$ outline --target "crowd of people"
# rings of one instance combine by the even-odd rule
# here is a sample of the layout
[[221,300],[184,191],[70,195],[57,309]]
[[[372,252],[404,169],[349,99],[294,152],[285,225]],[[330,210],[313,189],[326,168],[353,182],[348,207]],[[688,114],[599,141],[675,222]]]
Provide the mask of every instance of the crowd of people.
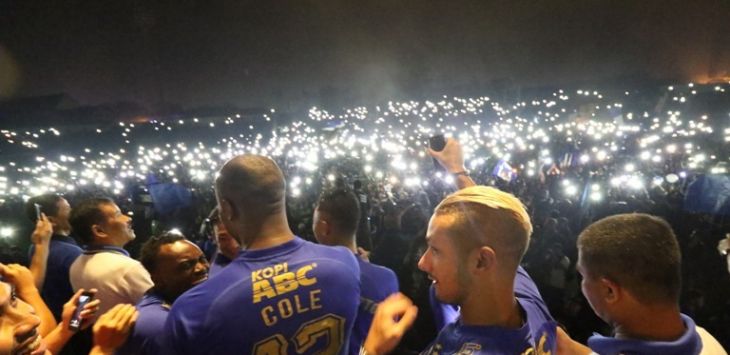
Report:
[[[625,122],[603,122],[593,113],[559,114],[570,97],[560,90],[551,101],[532,101],[541,120],[524,119],[527,104],[491,105],[498,118],[491,122],[475,122],[489,101],[483,98],[431,104],[393,103],[373,123],[365,109],[349,110],[339,117],[313,109],[310,124],[325,123],[318,131],[299,121],[273,131],[267,139],[259,132],[238,141],[228,136],[212,148],[170,145],[165,149],[139,147],[137,165],[119,153],[99,152],[102,158],[87,157],[76,174],[40,156],[37,171],[10,161],[14,175],[49,173],[43,188],[23,183],[3,199],[5,212],[24,203],[24,212],[34,224],[28,257],[18,243],[3,248],[3,277],[12,307],[13,291],[36,310],[1,340],[15,352],[82,354],[100,350],[126,354],[331,353],[577,353],[723,353],[730,344],[729,322],[730,278],[722,253],[727,254],[730,225],[721,204],[710,211],[687,208],[699,181],[724,175],[728,150],[705,114],[684,123],[675,107],[652,118],[624,110]],[[129,193],[132,179],[148,179],[153,170],[173,186],[188,186],[193,191],[166,215]],[[443,151],[428,150],[412,143],[438,131],[452,133]],[[66,331],[78,299],[88,289],[95,300],[83,307],[81,331]],[[685,104],[693,89],[670,88],[676,105]],[[156,213],[159,225],[132,225]],[[452,121],[427,117],[431,111],[454,116]],[[580,91],[578,95],[604,101],[601,93]],[[87,197],[102,191],[114,198]],[[212,184],[205,170],[217,169]],[[227,161],[222,167],[210,152]],[[158,206],[160,196],[150,193]],[[156,122],[149,127],[170,127]],[[609,111],[624,104],[612,103]]]

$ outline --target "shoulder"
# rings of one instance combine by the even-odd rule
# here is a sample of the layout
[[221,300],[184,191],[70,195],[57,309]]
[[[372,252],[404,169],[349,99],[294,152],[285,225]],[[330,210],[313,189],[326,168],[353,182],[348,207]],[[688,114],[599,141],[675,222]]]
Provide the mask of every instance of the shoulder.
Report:
[[360,272],[360,267],[354,254],[346,248],[342,247],[336,247],[320,245],[305,241],[303,246],[299,252],[301,256],[308,257],[312,259],[324,262],[335,267],[344,267],[355,273],[358,276]]
[[361,272],[361,278],[362,282],[371,281],[380,284],[384,284],[390,286],[395,285],[397,292],[398,282],[395,272],[389,268],[371,263],[358,258],[357,262],[358,261]]
[[708,332],[703,328],[699,326],[696,326],[696,331],[700,338],[702,342],[702,349],[700,353],[702,355],[727,355],[727,353],[720,343]]
[[542,298],[536,285],[524,268],[521,266],[519,266],[516,273],[514,284],[514,290],[517,297],[542,300]]

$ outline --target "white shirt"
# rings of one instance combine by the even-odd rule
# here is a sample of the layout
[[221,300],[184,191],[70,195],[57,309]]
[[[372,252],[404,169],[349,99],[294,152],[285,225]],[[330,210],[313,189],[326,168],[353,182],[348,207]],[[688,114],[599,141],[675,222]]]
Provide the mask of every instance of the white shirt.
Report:
[[78,257],[71,266],[69,272],[70,283],[74,291],[83,288],[87,290],[93,288],[97,288],[96,298],[102,300],[97,315],[101,315],[118,304],[125,303],[134,305],[143,297],[144,293],[154,285],[148,272],[139,262],[119,252],[111,251],[99,251],[95,252],[86,252]]
[[700,337],[703,346],[700,355],[727,355],[727,353],[718,341],[708,332],[704,328],[697,326],[696,329],[697,332]]

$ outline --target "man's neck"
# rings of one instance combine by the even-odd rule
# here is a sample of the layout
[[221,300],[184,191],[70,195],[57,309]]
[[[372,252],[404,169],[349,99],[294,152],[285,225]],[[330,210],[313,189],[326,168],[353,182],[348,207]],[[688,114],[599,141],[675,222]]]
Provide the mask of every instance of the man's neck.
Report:
[[245,234],[240,242],[243,249],[249,250],[266,249],[285,243],[293,239],[294,235],[291,231],[285,217],[281,220],[281,216],[272,216],[267,220],[261,221],[243,227]]
[[681,317],[678,306],[666,306],[664,307],[644,307],[636,310],[632,310],[628,320],[616,325],[614,329],[615,337],[621,339],[631,339],[655,341],[673,341],[678,339],[686,332],[686,327]]
[[340,246],[344,247],[357,254],[357,247],[355,234],[351,236],[346,236],[344,237],[336,236],[335,235],[333,239],[337,241],[333,244],[330,246]]
[[513,284],[495,285],[485,292],[474,292],[466,301],[461,304],[461,319],[464,325],[489,326],[496,326],[505,328],[516,329],[521,327],[524,323],[521,307],[515,297],[513,290]]
[[155,294],[160,298],[166,303],[171,306],[177,298],[179,297],[179,294],[176,295],[168,292],[165,292],[154,287],[148,292],[151,292]]

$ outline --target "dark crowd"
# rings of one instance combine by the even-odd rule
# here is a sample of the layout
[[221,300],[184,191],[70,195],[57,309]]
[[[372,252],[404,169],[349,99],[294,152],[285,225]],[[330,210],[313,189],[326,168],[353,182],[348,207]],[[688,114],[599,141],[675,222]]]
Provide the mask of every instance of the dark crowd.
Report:
[[[534,281],[550,314],[573,340],[585,344],[593,333],[611,334],[612,328],[596,315],[581,291],[581,277],[576,270],[579,236],[590,224],[610,216],[632,213],[649,214],[667,220],[676,236],[681,254],[681,275],[680,310],[713,335],[726,348],[730,348],[730,276],[724,253],[730,248],[724,240],[730,236],[730,197],[707,209],[707,200],[730,192],[730,188],[710,184],[727,178],[726,170],[700,171],[689,166],[695,153],[662,154],[659,162],[644,164],[642,138],[625,138],[625,146],[610,150],[611,159],[582,159],[589,143],[575,139],[548,143],[551,152],[535,164],[530,155],[515,150],[506,166],[502,159],[466,166],[465,173],[478,185],[494,187],[518,197],[529,214],[533,230],[521,265]],[[162,183],[144,184],[125,182],[123,194],[115,194],[103,186],[78,187],[72,191],[7,199],[0,206],[2,217],[20,228],[14,237],[0,239],[4,281],[18,283],[19,296],[36,308],[44,301],[53,316],[45,316],[63,329],[42,329],[49,351],[123,351],[133,339],[125,340],[136,319],[133,308],[104,304],[102,289],[94,290],[101,301],[88,303],[80,316],[71,313],[85,289],[99,288],[71,276],[71,305],[41,289],[59,275],[51,256],[40,272],[32,261],[44,239],[54,241],[57,235],[75,240],[80,256],[99,252],[84,248],[109,231],[99,231],[91,227],[97,205],[108,206],[118,225],[120,238],[130,237],[109,247],[140,262],[139,272],[150,271],[126,281],[139,287],[131,303],[144,300],[173,304],[185,292],[165,278],[172,274],[194,285],[213,275],[237,257],[241,239],[231,238],[214,208],[225,209],[216,198],[215,182],[179,173],[166,191],[154,190],[153,186],[171,182],[168,177],[158,177]],[[325,192],[342,189],[356,196],[356,209],[338,206],[356,214],[355,246],[357,257],[393,271],[397,279],[398,289],[420,309],[413,326],[404,334],[394,353],[415,354],[428,347],[442,329],[432,309],[430,276],[419,269],[419,261],[428,248],[426,233],[437,204],[458,189],[459,172],[449,171],[426,154],[410,177],[374,176],[371,170],[389,164],[376,156],[373,169],[363,158],[343,155],[321,162],[304,178],[301,159],[291,155],[274,156],[286,182],[285,213],[291,233],[305,240],[324,244],[318,234],[318,207],[326,204]],[[188,241],[182,252],[191,260],[185,272],[163,271],[165,246]],[[721,161],[727,157],[727,143],[708,140],[697,144]],[[65,335],[71,316],[79,316],[81,324],[78,336]],[[465,151],[477,151],[476,142],[459,138]],[[39,288],[41,302],[27,289]],[[40,349],[26,344],[29,354]],[[46,281],[32,280],[39,272]],[[154,284],[157,298],[149,296]],[[93,266],[114,265],[115,260]],[[99,196],[112,196],[106,200],[98,200]],[[639,181],[634,172],[643,173]],[[725,168],[721,163],[712,169]],[[319,143],[328,146],[325,138]],[[43,320],[43,311],[36,310]],[[418,149],[426,152],[425,144]]]

